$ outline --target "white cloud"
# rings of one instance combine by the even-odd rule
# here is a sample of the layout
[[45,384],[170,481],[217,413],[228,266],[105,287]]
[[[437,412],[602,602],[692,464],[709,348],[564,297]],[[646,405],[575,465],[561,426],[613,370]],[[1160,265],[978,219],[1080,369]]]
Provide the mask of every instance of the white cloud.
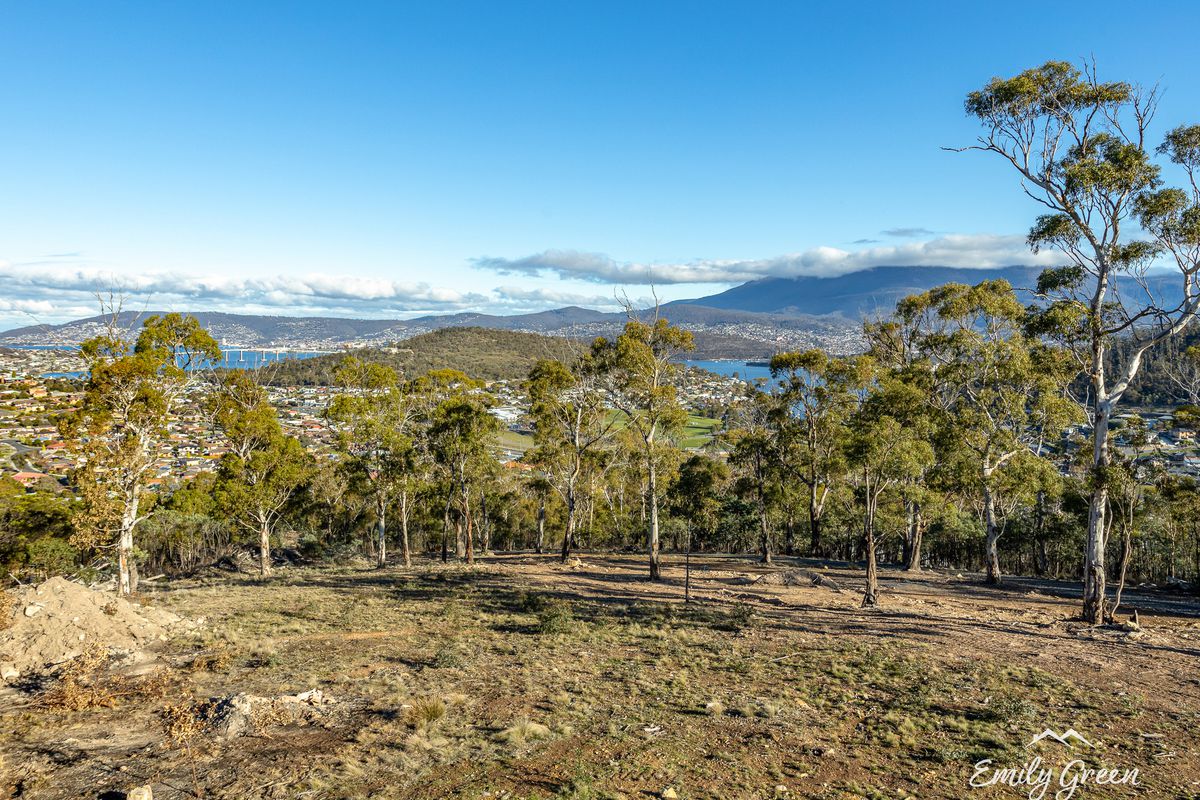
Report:
[[219,310],[234,313],[391,317],[401,317],[472,309],[498,301],[495,295],[485,292],[465,292],[418,282],[399,282],[380,278],[322,274],[242,278],[214,275],[202,276],[163,272],[119,273],[101,269],[49,263],[22,264],[0,261],[0,280],[6,288],[0,304],[0,324],[24,325],[36,322],[54,322],[95,315],[99,310],[96,294],[105,295],[114,290],[124,295],[128,307],[140,306],[154,310]]
[[514,304],[534,304],[545,308],[547,304],[559,306],[571,305],[614,310],[622,307],[620,300],[615,294],[600,295],[575,293],[543,288],[529,288],[513,286],[500,286],[495,289],[495,293],[499,299]]
[[701,260],[675,264],[620,262],[605,255],[567,250],[552,250],[516,259],[483,257],[472,260],[474,267],[503,274],[536,276],[553,275],[563,278],[614,284],[646,284],[733,283],[767,277],[834,276],[880,266],[936,266],[970,268],[990,268],[1010,266],[1050,266],[1060,260],[1053,252],[1031,253],[1022,236],[974,235],[949,235],[930,240],[852,250],[823,246],[798,253],[753,260]]

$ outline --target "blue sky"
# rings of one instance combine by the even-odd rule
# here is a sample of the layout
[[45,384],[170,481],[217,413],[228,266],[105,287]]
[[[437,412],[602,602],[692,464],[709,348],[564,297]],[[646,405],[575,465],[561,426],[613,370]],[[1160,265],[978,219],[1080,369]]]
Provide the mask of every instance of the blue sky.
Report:
[[816,272],[898,262],[989,266],[1029,258],[1019,240],[1037,211],[1000,164],[979,155],[949,155],[939,146],[969,143],[976,130],[962,112],[962,97],[995,74],[1009,74],[1052,58],[1096,57],[1104,78],[1163,84],[1158,131],[1200,118],[1194,43],[1200,12],[1194,3],[1158,3],[1142,16],[1128,3],[1094,3],[1086,15],[1066,4],[862,3],[817,7],[799,3],[175,3],[6,3],[0,6],[0,282],[0,328],[93,314],[92,288],[115,283],[153,307],[383,317],[471,310],[511,313],[565,305],[611,305],[615,289],[644,298],[650,273],[666,299],[710,294],[761,270]]

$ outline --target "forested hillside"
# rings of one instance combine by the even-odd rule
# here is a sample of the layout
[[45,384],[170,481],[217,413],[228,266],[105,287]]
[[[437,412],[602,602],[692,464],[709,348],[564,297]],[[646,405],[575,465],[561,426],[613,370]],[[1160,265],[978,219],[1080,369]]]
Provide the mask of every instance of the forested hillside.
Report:
[[[537,360],[544,358],[567,358],[579,352],[585,345],[563,338],[533,333],[473,327],[443,329],[404,340],[389,348],[366,348],[354,351],[355,355],[367,362],[387,365],[405,375],[416,376],[436,369],[453,368],[483,380],[511,380],[524,378]],[[278,385],[329,385],[333,383],[334,373],[346,354],[337,353],[304,360],[283,363],[273,369],[268,382]]]

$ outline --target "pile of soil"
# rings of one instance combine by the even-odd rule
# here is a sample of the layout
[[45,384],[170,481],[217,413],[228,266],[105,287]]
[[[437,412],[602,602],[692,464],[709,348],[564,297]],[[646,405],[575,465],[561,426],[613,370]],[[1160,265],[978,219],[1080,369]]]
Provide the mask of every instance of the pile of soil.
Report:
[[10,593],[15,599],[8,619],[0,621],[0,685],[17,682],[23,676],[51,671],[95,645],[105,648],[110,655],[135,661],[147,647],[168,638],[172,631],[185,624],[181,618],[167,611],[136,605],[110,592],[93,590],[60,577],[54,577],[36,586],[22,587]]

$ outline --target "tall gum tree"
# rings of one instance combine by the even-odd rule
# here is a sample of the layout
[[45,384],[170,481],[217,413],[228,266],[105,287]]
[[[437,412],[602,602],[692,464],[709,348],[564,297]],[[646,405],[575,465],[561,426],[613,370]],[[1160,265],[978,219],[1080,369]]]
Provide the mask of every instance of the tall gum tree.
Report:
[[734,421],[729,432],[722,437],[730,449],[728,463],[741,469],[742,476],[736,483],[739,493],[753,498],[759,523],[759,540],[760,560],[767,564],[772,563],[771,533],[769,513],[772,506],[777,505],[782,468],[779,429],[773,422],[778,405],[777,400],[753,387],[748,387],[745,396],[731,408],[730,415]]
[[[594,359],[585,354],[569,365],[554,359],[540,359],[530,371],[527,387],[531,403],[531,415],[534,419],[536,448],[530,455],[532,462],[542,470],[550,486],[561,496],[567,509],[560,557],[566,562],[575,539],[579,514],[581,481],[595,460],[592,456],[607,444],[611,437],[617,417],[605,404],[603,392],[599,391],[599,375]],[[544,524],[544,504],[539,512],[539,525]],[[542,548],[542,532],[539,527],[538,549]]]
[[235,370],[225,373],[209,404],[216,424],[229,442],[230,452],[223,456],[218,471],[217,493],[219,503],[236,523],[258,538],[260,575],[271,575],[271,541],[277,526],[292,498],[313,473],[312,458],[299,440],[284,433],[265,390],[257,381],[257,375],[252,370]]
[[857,385],[864,387],[858,394],[861,403],[847,422],[847,441],[846,445],[847,479],[857,492],[863,511],[863,547],[866,553],[866,588],[863,594],[863,608],[874,606],[878,601],[877,520],[881,502],[887,494],[925,471],[934,460],[934,452],[928,438],[928,427],[920,410],[920,393],[866,355],[850,361],[857,376]]
[[978,497],[985,529],[986,582],[1000,584],[999,540],[1003,530],[1005,498],[1001,496],[1003,472],[1024,466],[1023,454],[1039,455],[1047,442],[1054,441],[1076,416],[1064,388],[1076,372],[1065,353],[1025,336],[1027,313],[1007,281],[983,281],[975,286],[951,283],[905,299],[899,304],[897,315],[912,322],[915,356],[900,373],[922,387],[921,394],[929,399],[941,432],[938,443],[955,453],[943,453],[943,460],[961,462],[967,490]]
[[104,545],[111,537],[117,553],[119,593],[128,595],[137,590],[138,577],[134,557],[134,529],[145,518],[140,512],[148,474],[157,461],[179,407],[197,385],[198,370],[220,359],[219,345],[194,318],[174,313],[146,318],[134,342],[118,325],[120,310],[114,307],[105,334],[82,343],[81,354],[90,371],[79,410],[62,421],[64,438],[77,444],[81,464],[73,476],[84,502],[77,526],[81,538],[92,544]]
[[[1171,132],[1157,151],[1183,170],[1190,185],[1183,189],[1162,189],[1159,167],[1153,161],[1147,134],[1157,105],[1156,94],[1125,82],[1100,82],[1094,67],[1052,61],[1009,78],[995,78],[966,98],[965,111],[980,122],[984,130],[975,145],[961,149],[993,153],[1017,171],[1024,192],[1047,209],[1030,230],[1028,241],[1035,251],[1048,247],[1063,255],[1066,265],[1044,272],[1037,287],[1047,304],[1037,331],[1068,341],[1090,386],[1084,405],[1092,423],[1091,487],[1084,566],[1083,619],[1099,625],[1106,616],[1106,534],[1108,530],[1108,471],[1112,464],[1108,432],[1114,411],[1139,369],[1146,350],[1184,330],[1196,317],[1200,296],[1196,280],[1200,264],[1200,195],[1194,173],[1200,164],[1200,127],[1180,127]],[[1147,269],[1158,261],[1170,261],[1175,269],[1177,291],[1166,297],[1147,276]],[[1108,354],[1115,338],[1127,339],[1126,358],[1110,368]],[[1148,240],[1128,239],[1126,230],[1138,221]]]
[[411,430],[416,425],[417,411],[414,396],[406,391],[396,371],[385,365],[368,363],[349,355],[340,364],[335,377],[341,389],[326,409],[326,416],[337,429],[337,444],[352,470],[369,490],[376,513],[376,556],[378,567],[387,564],[387,523],[389,510],[395,502],[399,503],[401,555],[405,567],[411,566],[408,526],[410,512],[409,479],[412,473],[415,453]]
[[490,413],[491,399],[482,390],[478,382],[468,380],[456,381],[452,378],[441,383],[448,391],[432,410],[428,432],[431,454],[445,472],[450,484],[447,509],[455,496],[458,501],[458,509],[464,530],[465,559],[468,564],[474,564],[474,519],[471,502],[471,490],[479,474],[488,466],[485,461],[494,459],[493,451],[494,439],[500,428],[498,419]]
[[830,357],[821,349],[807,351],[778,353],[770,361],[771,376],[777,380],[777,405],[773,417],[782,461],[807,488],[811,555],[818,558],[825,554],[821,533],[827,502],[835,482],[844,471],[844,423],[856,404],[857,398],[853,391],[854,370],[851,362]]
[[650,580],[661,579],[659,520],[660,492],[658,482],[662,445],[687,422],[687,414],[679,403],[673,381],[678,368],[673,362],[674,357],[695,348],[691,332],[671,325],[656,310],[650,323],[634,318],[629,319],[622,334],[615,341],[599,337],[593,344],[592,355],[605,378],[602,383],[607,401],[623,414],[626,426],[638,446],[641,464],[646,476],[646,499],[648,507],[647,540]]

